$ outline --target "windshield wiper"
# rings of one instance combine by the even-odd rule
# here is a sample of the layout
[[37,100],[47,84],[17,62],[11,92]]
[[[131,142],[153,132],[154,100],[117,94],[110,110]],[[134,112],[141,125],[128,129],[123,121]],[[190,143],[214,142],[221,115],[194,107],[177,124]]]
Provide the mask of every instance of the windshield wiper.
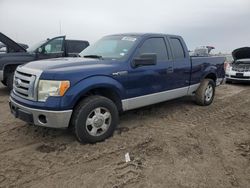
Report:
[[99,55],[86,55],[82,57],[89,58],[94,58],[99,59],[103,59],[103,57]]

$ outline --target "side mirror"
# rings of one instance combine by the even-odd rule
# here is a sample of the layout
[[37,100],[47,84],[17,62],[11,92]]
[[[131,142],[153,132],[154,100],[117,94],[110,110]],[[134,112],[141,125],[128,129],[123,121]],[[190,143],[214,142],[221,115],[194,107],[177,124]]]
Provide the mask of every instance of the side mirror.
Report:
[[43,51],[41,47],[40,46],[37,50],[38,53],[42,53]]
[[154,53],[143,53],[145,54],[141,54],[140,57],[135,58],[133,61],[133,66],[136,67],[141,66],[145,66],[156,65],[157,61],[157,55]]

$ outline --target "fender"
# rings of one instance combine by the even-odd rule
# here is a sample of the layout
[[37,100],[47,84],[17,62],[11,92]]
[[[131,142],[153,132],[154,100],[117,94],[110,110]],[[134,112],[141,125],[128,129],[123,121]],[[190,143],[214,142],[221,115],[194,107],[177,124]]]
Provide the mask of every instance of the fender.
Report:
[[213,74],[215,79],[215,82],[218,76],[217,73],[217,67],[215,65],[211,65],[207,67],[206,66],[205,70],[204,70],[202,75],[201,78],[200,82],[206,78],[209,74]]
[[26,52],[17,52],[19,53],[14,53],[0,54],[0,69],[2,69],[6,66],[11,65],[18,65],[22,64],[32,61],[36,60],[35,59],[35,54],[30,53]]
[[14,71],[17,66],[22,65],[33,60],[35,60],[35,58],[31,55],[27,53],[21,53],[17,55],[13,56],[12,57],[10,52],[9,54],[6,55],[1,57],[0,60],[0,71],[2,68],[3,74],[3,80],[6,76],[6,70],[8,70],[8,67],[15,67],[14,69]]
[[62,97],[61,102],[61,108],[64,109],[73,109],[73,108],[82,97],[89,91],[93,89],[102,88],[112,89],[113,91],[117,93],[121,100],[124,98],[125,94],[125,90],[123,86],[116,80],[111,77],[102,75],[98,76],[95,76],[86,78],[82,80],[73,86],[66,92],[65,96]]
[[9,63],[3,66],[2,75],[2,80],[5,80],[8,75],[8,73],[12,72],[12,70],[15,71],[18,66],[22,64],[24,64],[24,61],[23,63],[17,62],[12,62],[14,63]]
[[23,64],[19,62],[14,62],[6,64],[3,66],[3,68],[4,75],[7,69],[8,71],[9,67],[15,67],[17,68],[19,65]]

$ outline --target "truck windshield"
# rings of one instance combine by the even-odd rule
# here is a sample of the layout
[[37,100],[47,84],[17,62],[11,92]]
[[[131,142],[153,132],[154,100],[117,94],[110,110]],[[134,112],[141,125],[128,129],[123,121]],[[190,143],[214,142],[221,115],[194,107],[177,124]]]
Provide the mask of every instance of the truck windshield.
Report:
[[116,59],[121,59],[125,57],[129,52],[135,43],[137,39],[136,37],[132,36],[108,36],[101,39],[94,44],[88,47],[80,53],[80,56],[85,57],[91,58]]
[[26,50],[29,52],[34,52],[46,42],[46,40],[42,40],[44,41],[41,41],[33,45]]

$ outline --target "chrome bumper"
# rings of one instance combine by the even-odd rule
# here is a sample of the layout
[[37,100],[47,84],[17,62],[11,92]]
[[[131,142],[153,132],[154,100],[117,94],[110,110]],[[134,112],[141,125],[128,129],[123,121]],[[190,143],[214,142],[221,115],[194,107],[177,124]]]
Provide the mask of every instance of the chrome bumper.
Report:
[[3,81],[3,71],[0,71],[0,81]]
[[245,81],[250,82],[250,79],[248,78],[236,78],[228,76],[226,76],[226,80],[235,81]]
[[10,109],[12,113],[15,117],[20,119],[26,122],[34,124],[38,126],[48,127],[55,128],[67,128],[69,125],[70,119],[72,114],[72,110],[60,111],[54,111],[42,110],[31,108],[26,107],[17,103],[10,98],[9,99]]
[[[250,81],[250,72],[240,72],[234,71],[230,69],[231,70],[226,71],[226,80],[241,81]],[[240,76],[236,75],[238,74],[243,74]]]

